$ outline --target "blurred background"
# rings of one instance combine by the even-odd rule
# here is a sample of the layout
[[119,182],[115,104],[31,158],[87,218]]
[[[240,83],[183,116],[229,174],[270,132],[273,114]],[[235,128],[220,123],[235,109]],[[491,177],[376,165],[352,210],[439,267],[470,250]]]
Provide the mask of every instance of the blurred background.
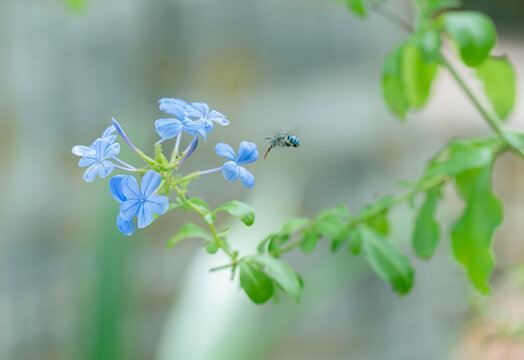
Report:
[[[264,138],[283,131],[297,134],[303,145],[298,149],[277,149],[248,168],[256,175],[256,186],[250,191],[216,173],[192,183],[189,194],[203,197],[214,207],[232,199],[244,200],[258,211],[252,229],[222,217],[221,224],[232,227],[231,244],[245,254],[254,251],[257,242],[291,216],[312,216],[323,208],[342,203],[354,211],[384,194],[401,192],[396,181],[417,179],[427,159],[455,135],[484,135],[490,131],[447,74],[441,71],[428,107],[400,123],[387,111],[379,88],[382,59],[407,34],[373,13],[364,22],[351,16],[342,4],[330,0],[154,0],[1,0],[0,5],[0,197],[0,360],[187,359],[205,360],[268,359],[523,359],[524,355],[518,336],[524,316],[522,217],[524,213],[524,163],[509,154],[497,161],[494,185],[505,206],[505,223],[497,230],[494,294],[488,299],[475,298],[459,266],[451,258],[447,233],[463,207],[450,187],[438,214],[445,235],[436,255],[429,263],[412,257],[416,270],[416,285],[410,294],[400,299],[358,259],[345,250],[331,255],[329,243],[321,243],[313,254],[289,253],[285,257],[306,281],[303,299],[298,305],[288,298],[256,307],[226,272],[208,273],[209,268],[227,261],[220,254],[209,256],[197,241],[186,241],[167,251],[164,246],[185,221],[199,219],[176,210],[130,238],[120,234],[114,225],[119,205],[110,197],[107,178],[86,184],[70,147],[77,144],[88,145],[116,118],[136,145],[150,154],[157,137],[152,123],[163,115],[156,106],[160,97],[177,97],[190,101],[204,101],[228,116],[232,124],[216,129],[182,168],[183,174],[222,165],[213,150],[216,143],[225,141],[236,148],[241,140],[254,141],[263,153],[268,145]],[[500,33],[496,53],[508,53],[520,76],[524,71],[524,3],[519,0],[468,0],[464,7],[484,11],[493,18]],[[413,213],[406,206],[391,213],[393,238],[409,250]],[[524,99],[521,75],[519,98],[509,125],[524,131]],[[413,16],[409,1],[390,1],[387,6],[409,21]],[[139,166],[130,149],[122,142],[122,159]]]

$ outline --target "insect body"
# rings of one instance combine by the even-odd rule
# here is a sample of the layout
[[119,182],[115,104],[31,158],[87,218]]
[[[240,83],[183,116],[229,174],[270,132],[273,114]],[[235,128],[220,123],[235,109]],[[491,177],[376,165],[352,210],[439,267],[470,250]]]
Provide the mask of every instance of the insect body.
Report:
[[267,151],[264,156],[264,160],[265,159],[267,155],[272,148],[277,146],[282,147],[299,147],[300,145],[300,141],[297,136],[293,135],[285,134],[278,134],[270,138],[266,138],[266,140],[270,140],[270,145]]

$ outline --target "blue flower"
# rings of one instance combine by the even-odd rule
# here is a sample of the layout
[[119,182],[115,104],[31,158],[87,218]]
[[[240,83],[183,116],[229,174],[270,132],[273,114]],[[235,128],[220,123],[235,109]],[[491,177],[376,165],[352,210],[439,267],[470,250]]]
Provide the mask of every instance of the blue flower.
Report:
[[[122,187],[122,183],[126,177],[131,177],[128,175],[118,175],[111,178],[109,182],[110,187],[110,191],[114,199],[121,204],[129,199],[124,195]],[[131,219],[127,221],[123,219],[120,212],[116,219],[117,229],[125,235],[129,236],[133,234],[135,230],[135,225]]]
[[129,175],[122,179],[122,193],[126,200],[120,206],[120,215],[123,221],[132,221],[133,217],[137,216],[138,220],[137,224],[139,228],[144,228],[154,220],[153,213],[161,215],[167,211],[169,204],[168,197],[154,194],[161,182],[161,177],[155,170],[149,170],[143,177],[140,188],[135,178]]
[[85,153],[91,151],[89,150],[94,150],[96,140],[101,139],[107,139],[111,144],[116,140],[117,136],[118,135],[113,135],[116,129],[113,125],[111,125],[103,132],[102,136],[94,141],[90,146],[86,146],[80,145],[73,146],[72,151],[73,154],[79,156],[84,156]]
[[243,165],[254,162],[258,159],[259,154],[254,143],[244,141],[240,143],[238,154],[237,156],[232,148],[232,147],[224,143],[218,143],[215,148],[216,154],[230,160],[223,165],[222,170],[224,178],[232,182],[236,181],[240,177],[242,183],[245,187],[250,188],[254,185],[255,179],[253,175],[241,165]]
[[189,118],[198,120],[202,120],[207,124],[205,129],[207,133],[211,132],[213,129],[213,121],[223,126],[228,126],[229,122],[223,114],[215,110],[210,110],[209,106],[205,103],[201,102],[195,102],[186,107],[186,114]]
[[188,106],[186,102],[180,99],[168,98],[159,99],[159,109],[173,116],[175,118],[166,118],[155,120],[155,129],[163,141],[175,137],[183,130],[194,137],[197,133],[203,136],[206,141],[206,123],[202,120],[198,120],[194,121],[189,119],[186,115],[186,109]]
[[83,167],[88,166],[83,175],[83,179],[88,182],[93,182],[97,175],[103,178],[109,175],[115,167],[115,165],[107,159],[115,157],[120,152],[120,144],[111,142],[110,139],[104,138],[99,138],[94,143],[92,149],[84,151],[82,157],[79,161],[78,166]]

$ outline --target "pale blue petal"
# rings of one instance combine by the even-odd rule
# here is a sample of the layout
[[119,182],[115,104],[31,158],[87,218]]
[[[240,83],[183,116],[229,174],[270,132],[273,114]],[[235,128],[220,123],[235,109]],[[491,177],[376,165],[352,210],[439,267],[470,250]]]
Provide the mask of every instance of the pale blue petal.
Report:
[[99,164],[93,164],[87,168],[83,174],[83,179],[88,182],[93,182],[95,179],[98,173],[99,169]]
[[142,204],[143,203],[139,200],[128,200],[121,204],[120,209],[120,216],[121,216],[123,220],[128,221],[132,220],[134,216],[137,216]]
[[243,185],[244,186],[248,188],[250,188],[254,185],[255,181],[255,176],[243,167],[239,166],[240,178]]
[[125,135],[125,134],[122,128],[116,120],[117,119],[112,118],[112,122],[115,129],[123,138]]
[[137,224],[139,228],[143,228],[149,225],[154,219],[153,213],[143,204],[140,208],[137,215],[138,219]]
[[236,160],[237,164],[241,165],[250,163],[256,161],[258,158],[259,154],[256,147],[256,144],[249,142],[244,141],[240,143],[238,154]]
[[208,133],[212,132],[212,131],[214,127],[213,122],[210,120],[206,120],[208,119],[204,120],[205,122],[205,129],[206,133]]
[[115,136],[115,140],[116,139],[116,135],[111,135],[116,131],[116,129],[114,125],[111,125],[107,128],[106,128],[102,135],[103,138],[110,138],[111,136]]
[[89,156],[85,156],[80,159],[78,163],[78,166],[81,167],[89,166],[94,164],[98,164],[100,161],[99,159]]
[[200,102],[193,102],[187,107],[186,112],[188,117],[198,119],[206,118],[209,112],[209,107],[206,103]]
[[208,118],[208,119],[218,123],[219,124],[223,126],[227,126],[230,123],[223,114],[215,110],[213,110],[209,113]]
[[164,214],[167,210],[169,206],[169,202],[167,197],[166,196],[158,195],[150,195],[147,199],[144,205],[150,211],[156,214],[160,215]]
[[98,157],[102,157],[106,150],[111,144],[109,140],[105,138],[99,138],[93,143],[94,147],[94,148]]
[[77,156],[84,156],[90,154],[96,154],[96,152],[90,147],[85,146],[81,145],[77,145],[72,148],[72,153]]
[[146,172],[146,173],[143,177],[141,184],[141,193],[142,197],[147,197],[153,193],[158,187],[161,181],[161,177],[157,172],[153,170],[150,170]]
[[159,119],[155,121],[155,129],[159,135],[163,139],[169,139],[179,134],[183,127],[182,122],[179,120],[171,118],[165,119]]
[[108,176],[114,169],[114,164],[106,159],[99,164],[99,176],[102,178],[104,178]]
[[108,159],[113,157],[119,154],[120,148],[120,144],[118,143],[113,143],[106,148],[102,157],[104,159]]
[[206,142],[206,130],[205,132],[206,122],[203,120],[198,120],[194,121],[190,120],[187,120],[183,122],[184,126],[184,131],[193,136],[195,136],[197,133],[201,135],[204,139]]
[[239,166],[235,163],[236,162],[230,161],[224,164],[222,169],[224,178],[232,182],[236,181],[239,177]]
[[119,175],[112,177],[109,182],[110,190],[110,191],[113,197],[117,202],[122,203],[126,201],[127,201],[127,197],[124,195],[122,185],[123,180],[127,177],[132,177],[129,175]]
[[218,143],[215,147],[216,154],[221,157],[223,157],[232,161],[235,161],[236,157],[235,152],[231,146],[227,144],[223,143]]
[[133,234],[135,230],[135,225],[132,220],[127,221],[123,219],[121,215],[119,214],[116,221],[117,227],[120,232],[125,235],[129,236]]
[[137,181],[134,177],[129,175],[129,176],[122,180],[122,186],[123,194],[129,199],[138,199],[141,197],[139,187]]
[[182,120],[185,118],[185,110],[188,104],[184,100],[180,99],[170,98],[163,98],[159,100],[159,109],[163,111],[176,117],[177,119]]

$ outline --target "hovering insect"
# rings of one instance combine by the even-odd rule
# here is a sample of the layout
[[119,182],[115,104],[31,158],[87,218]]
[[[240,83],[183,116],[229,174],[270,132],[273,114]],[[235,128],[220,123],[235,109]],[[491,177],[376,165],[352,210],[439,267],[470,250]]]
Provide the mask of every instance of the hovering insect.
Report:
[[265,159],[267,155],[272,148],[277,146],[282,147],[299,147],[300,145],[300,141],[297,136],[288,134],[281,133],[274,136],[270,138],[266,138],[266,140],[270,140],[270,145],[267,151],[264,156],[264,160]]

